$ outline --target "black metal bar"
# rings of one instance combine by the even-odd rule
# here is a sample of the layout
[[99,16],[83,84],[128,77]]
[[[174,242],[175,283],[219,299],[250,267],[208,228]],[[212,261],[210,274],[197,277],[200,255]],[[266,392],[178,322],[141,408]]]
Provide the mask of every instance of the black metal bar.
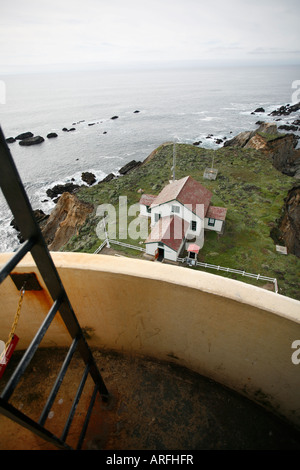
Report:
[[[11,156],[10,151],[4,137],[1,127],[0,128],[0,162],[1,166],[0,179],[0,186],[14,216],[17,225],[24,239],[29,239],[36,236],[36,242],[31,251],[32,256],[50,294],[53,300],[57,299],[63,295],[65,300],[60,310],[60,314],[72,338],[79,336],[81,332],[81,328],[67,296],[56,268],[50,254],[39,226],[35,218],[27,195],[24,188],[17,169]],[[109,394],[86,341],[82,338],[78,345],[78,349],[85,363],[90,365],[90,373],[96,385],[98,385],[101,396],[105,399]]]
[[[83,335],[81,328],[68,298],[39,226],[35,218],[27,195],[0,126],[0,187],[14,217],[17,226],[25,242],[13,257],[0,271],[0,284],[11,272],[29,250],[33,258],[54,303],[39,329],[8,382],[0,397],[0,412],[8,417],[61,448],[71,449],[65,442],[79,400],[89,372],[95,384],[95,388],[78,444],[79,448],[81,447],[95,399],[98,390],[104,402],[110,397],[90,349]],[[38,423],[35,422],[10,405],[8,401],[36,351],[53,319],[58,310],[73,340],[70,348],[43,410]],[[61,440],[42,427],[59,389],[76,347],[77,346],[86,366],[64,429]]]
[[21,377],[25,371],[37,349],[51,323],[61,304],[62,300],[63,299],[59,299],[54,302],[46,317],[31,343],[27,349],[12,375],[1,395],[1,398],[6,401],[8,401]]
[[78,340],[79,339],[75,338],[72,343],[66,356],[59,373],[57,377],[53,387],[50,393],[44,408],[40,416],[38,423],[43,426],[47,418],[49,412],[55,399],[60,387],[68,367],[70,363],[77,346]]
[[0,397],[0,413],[9,418],[18,424],[21,425],[52,444],[61,449],[68,450],[73,450],[73,448],[69,446],[54,435],[49,431],[44,428],[27,416],[14,407],[10,404],[6,402]]
[[88,374],[90,369],[89,364],[87,364],[83,373],[82,378],[77,390],[70,412],[63,431],[61,438],[62,441],[65,441],[67,437],[74,415],[75,411],[83,390]]
[[98,391],[97,386],[95,385],[92,397],[91,398],[88,410],[86,416],[85,420],[77,445],[76,450],[81,450],[82,445],[84,440],[88,425],[91,415],[94,405]]
[[3,267],[0,272],[0,285],[10,273],[17,265],[22,258],[30,251],[33,246],[35,242],[34,237],[33,237],[24,242],[17,251],[12,257]]

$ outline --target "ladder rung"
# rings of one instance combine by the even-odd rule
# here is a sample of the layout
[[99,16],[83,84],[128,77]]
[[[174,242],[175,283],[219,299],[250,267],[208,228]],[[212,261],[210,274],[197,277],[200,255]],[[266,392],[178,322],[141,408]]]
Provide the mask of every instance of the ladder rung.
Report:
[[84,387],[89,371],[90,367],[88,363],[87,366],[86,366],[76,393],[70,412],[63,431],[61,438],[62,441],[65,441],[67,437],[76,409],[78,403]]
[[26,240],[12,257],[3,267],[0,272],[0,282],[1,284],[4,280],[17,265],[20,261],[31,249],[34,246],[35,242],[34,237],[33,237],[28,240]]
[[25,371],[37,349],[45,334],[52,321],[60,306],[62,302],[62,298],[58,298],[53,304],[46,317],[30,345],[27,349],[15,370],[2,393],[1,398],[8,401],[13,392],[17,385],[21,377]]
[[76,450],[81,450],[82,445],[86,432],[90,418],[95,401],[97,393],[98,393],[98,389],[97,385],[95,385],[92,397],[91,398],[88,410],[86,416],[84,424],[77,444]]
[[68,367],[71,361],[73,355],[76,349],[78,341],[78,338],[75,338],[72,343],[66,356],[56,380],[47,400],[46,404],[40,416],[38,423],[43,426],[47,418],[49,412],[55,399],[60,387]]
[[63,442],[49,431],[42,427],[37,423],[17,409],[10,404],[4,401],[0,397],[0,413],[4,415],[37,435],[38,435],[47,441],[62,449],[73,450],[70,446]]

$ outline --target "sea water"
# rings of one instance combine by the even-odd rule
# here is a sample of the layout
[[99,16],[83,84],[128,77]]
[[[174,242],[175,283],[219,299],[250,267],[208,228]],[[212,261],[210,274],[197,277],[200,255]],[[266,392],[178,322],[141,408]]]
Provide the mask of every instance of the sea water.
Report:
[[[207,68],[195,67],[183,68],[108,70],[80,71],[0,76],[5,94],[0,105],[0,122],[5,138],[14,137],[21,133],[29,131],[45,138],[43,143],[28,147],[21,147],[17,141],[8,145],[34,210],[40,209],[49,214],[55,203],[45,194],[48,188],[74,180],[78,184],[84,184],[81,178],[82,172],[89,171],[94,173],[98,182],[111,172],[116,174],[123,165],[132,160],[142,161],[158,146],[167,141],[186,143],[202,142],[200,146],[206,148],[217,148],[224,143],[217,144],[216,139],[229,139],[240,132],[257,128],[257,120],[273,121],[267,114],[282,105],[292,102],[295,91],[293,84],[300,79],[300,67],[294,66],[279,67],[247,67]],[[13,216],[0,192],[0,252],[15,250],[19,244],[15,231],[10,225]],[[292,115],[284,117],[278,125],[293,121]],[[257,107],[263,107],[266,113],[252,114]],[[50,132],[56,132],[59,137],[51,139],[46,138]],[[76,128],[66,133],[63,128]]]

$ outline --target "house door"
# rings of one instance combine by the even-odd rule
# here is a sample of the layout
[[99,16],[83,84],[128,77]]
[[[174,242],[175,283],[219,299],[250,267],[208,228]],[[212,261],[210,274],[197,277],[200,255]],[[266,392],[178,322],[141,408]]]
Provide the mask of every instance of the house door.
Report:
[[159,246],[158,251],[158,256],[157,260],[160,261],[162,261],[164,258],[164,248],[160,248]]

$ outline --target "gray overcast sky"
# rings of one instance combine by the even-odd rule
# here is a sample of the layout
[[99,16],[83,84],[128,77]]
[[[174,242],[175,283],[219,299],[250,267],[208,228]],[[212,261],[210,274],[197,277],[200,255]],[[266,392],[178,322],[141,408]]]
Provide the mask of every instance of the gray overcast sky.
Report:
[[37,70],[52,67],[79,67],[91,64],[100,64],[109,63],[113,65],[139,62],[196,61],[205,64],[225,63],[300,64],[300,4],[298,0],[152,0],[2,0],[0,18],[0,65],[3,73],[26,69],[32,66]]

